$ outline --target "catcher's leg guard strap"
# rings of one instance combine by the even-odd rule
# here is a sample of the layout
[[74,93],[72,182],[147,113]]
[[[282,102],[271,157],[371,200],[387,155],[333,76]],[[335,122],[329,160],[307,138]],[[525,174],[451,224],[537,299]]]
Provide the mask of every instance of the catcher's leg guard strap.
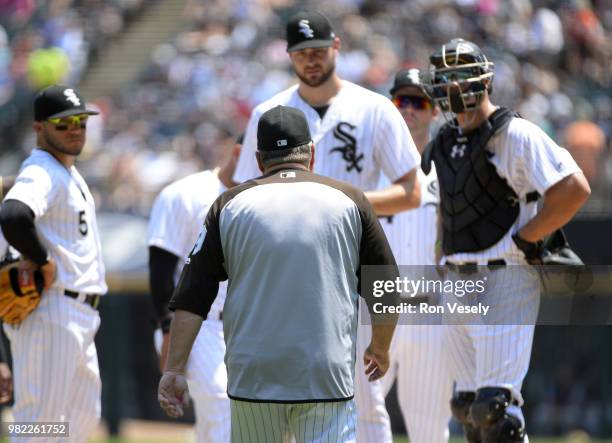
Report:
[[524,442],[525,431],[520,419],[507,413],[506,410],[512,402],[512,396],[510,390],[503,388],[481,388],[476,393],[476,397],[470,407],[469,415],[475,427],[478,431],[483,443],[520,443]]
[[476,397],[476,393],[472,391],[459,391],[454,394],[450,402],[451,411],[454,418],[463,425],[464,433],[468,442],[471,443],[482,443],[477,431],[472,422],[469,415],[470,408]]

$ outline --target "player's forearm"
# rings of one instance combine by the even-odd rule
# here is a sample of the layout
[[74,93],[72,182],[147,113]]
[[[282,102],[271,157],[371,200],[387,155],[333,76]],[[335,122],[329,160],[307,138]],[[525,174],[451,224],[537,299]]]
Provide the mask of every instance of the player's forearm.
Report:
[[202,324],[203,318],[200,316],[191,312],[182,310],[176,310],[170,331],[170,341],[167,361],[165,370],[177,373],[184,373],[193,344]]
[[569,222],[579,209],[586,201],[590,194],[590,188],[586,179],[582,173],[577,173],[563,179],[548,190],[545,195],[543,206],[536,216],[525,225],[519,232],[519,236],[523,239],[529,242],[535,242],[542,239],[564,225]]
[[390,347],[393,335],[397,322],[399,316],[396,314],[386,316],[384,324],[372,324],[372,336],[370,345],[373,350],[381,352],[388,352]]
[[47,261],[47,250],[41,242],[37,233],[34,221],[35,217],[32,211],[26,204],[16,200],[8,200],[2,204],[2,208],[0,211],[0,225],[3,233],[8,243],[20,252],[22,255],[38,265],[44,265]]
[[407,210],[419,207],[421,198],[420,193],[420,189],[415,169],[385,189],[374,191],[369,191],[365,193],[366,196],[378,215],[386,216],[391,215]]

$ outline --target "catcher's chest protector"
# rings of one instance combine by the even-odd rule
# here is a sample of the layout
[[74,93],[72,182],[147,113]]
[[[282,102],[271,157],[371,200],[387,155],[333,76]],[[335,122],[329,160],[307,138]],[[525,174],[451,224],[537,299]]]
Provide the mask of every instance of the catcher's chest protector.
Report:
[[496,168],[489,160],[490,153],[485,148],[490,138],[513,118],[519,115],[505,108],[499,108],[477,129],[467,134],[460,134],[458,130],[447,124],[443,126],[434,140],[425,148],[422,166],[426,174],[430,168],[430,160],[435,163],[440,186],[441,210],[443,230],[443,251],[445,255],[461,252],[474,252],[486,249],[498,242],[512,226],[519,214],[519,207],[517,194],[497,172]]

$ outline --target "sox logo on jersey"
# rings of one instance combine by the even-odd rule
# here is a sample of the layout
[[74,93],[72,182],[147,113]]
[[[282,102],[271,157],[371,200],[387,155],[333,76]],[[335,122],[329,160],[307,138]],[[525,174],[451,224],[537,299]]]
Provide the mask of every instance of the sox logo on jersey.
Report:
[[346,122],[341,122],[334,128],[334,137],[345,144],[344,145],[332,148],[329,152],[340,152],[344,161],[347,162],[347,172],[355,168],[358,172],[362,172],[362,168],[360,164],[365,156],[362,154],[357,155],[357,143],[355,137],[350,134],[345,128],[353,130],[356,126]]

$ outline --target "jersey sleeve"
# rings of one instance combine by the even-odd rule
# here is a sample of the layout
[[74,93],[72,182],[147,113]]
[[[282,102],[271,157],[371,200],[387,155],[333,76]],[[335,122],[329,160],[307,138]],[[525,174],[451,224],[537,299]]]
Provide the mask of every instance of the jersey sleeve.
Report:
[[374,211],[371,205],[364,196],[358,204],[362,223],[362,235],[360,247],[360,265],[372,265],[395,266],[396,262],[386,236],[377,216]]
[[17,200],[27,205],[33,212],[36,217],[40,217],[45,213],[55,197],[53,183],[53,179],[49,172],[42,166],[32,164],[26,166],[22,169],[17,177],[14,185],[6,195],[5,200]]
[[374,127],[376,132],[374,135],[374,155],[375,159],[388,179],[393,182],[420,165],[420,156],[407,126],[400,113],[390,101],[385,99],[379,106],[378,113]]
[[542,130],[533,123],[523,120],[523,124],[522,129],[515,139],[521,144],[524,174],[530,185],[542,195],[551,187],[566,177],[573,174],[581,171],[578,165],[567,150],[559,146]]
[[209,212],[196,242],[183,269],[180,279],[169,304],[171,310],[181,309],[186,310],[206,318],[217,295],[220,281],[229,279],[225,269],[219,226],[219,221],[221,202],[221,197],[215,201]]
[[261,114],[258,108],[255,108],[252,113],[246,129],[242,147],[236,168],[233,178],[236,183],[241,183],[261,175],[261,173],[257,164],[255,153],[257,149],[257,130],[259,118]]
[[[393,253],[383,229],[373,208],[362,193],[354,200],[358,206],[362,225],[362,234],[359,253],[359,265],[357,274],[359,282],[359,293],[365,300],[371,314],[374,314],[373,307],[377,300],[371,291],[367,290],[363,293],[362,286],[368,288],[372,287],[374,274],[376,279],[380,279],[386,281],[394,281],[399,275],[399,271]],[[399,301],[399,293],[390,293],[384,301],[386,305],[397,304]],[[376,266],[376,270],[371,269],[369,275],[366,276],[362,275],[363,270],[362,266]]]
[[[194,235],[192,231],[194,225],[197,226],[192,220],[194,216],[190,212],[186,206],[186,202],[182,199],[181,195],[170,186],[165,188],[158,196],[154,203],[151,213],[148,229],[148,245],[158,247],[172,253],[182,260],[184,259],[192,246]],[[185,222],[188,219],[189,223]]]

